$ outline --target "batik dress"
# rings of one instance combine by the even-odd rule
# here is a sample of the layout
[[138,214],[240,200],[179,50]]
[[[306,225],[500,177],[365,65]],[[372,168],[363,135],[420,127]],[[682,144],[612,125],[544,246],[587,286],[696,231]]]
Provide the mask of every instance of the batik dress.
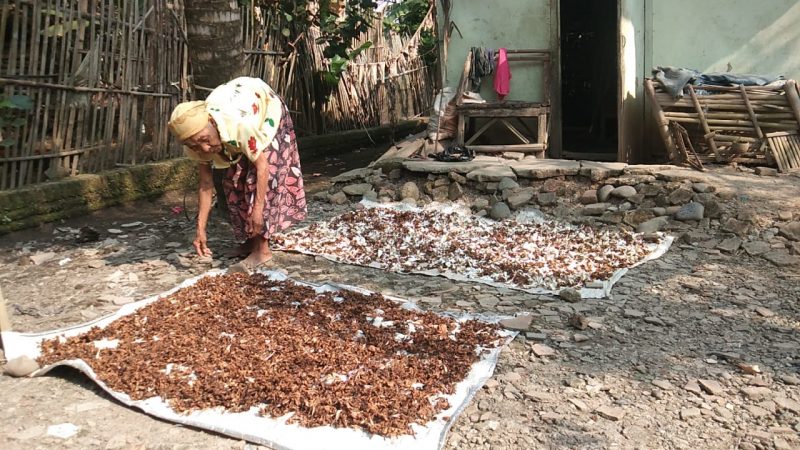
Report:
[[257,172],[253,163],[262,153],[266,155],[269,172],[268,187],[264,204],[264,227],[257,233],[267,239],[273,234],[305,219],[307,209],[297,145],[291,117],[283,103],[270,87],[260,79],[243,77],[233,80],[216,88],[207,98],[207,110],[216,123],[223,145],[222,154],[201,155],[185,146],[184,151],[192,159],[211,163],[216,168],[227,169],[223,186],[235,235],[240,242],[250,237],[247,226],[255,204],[257,180]]

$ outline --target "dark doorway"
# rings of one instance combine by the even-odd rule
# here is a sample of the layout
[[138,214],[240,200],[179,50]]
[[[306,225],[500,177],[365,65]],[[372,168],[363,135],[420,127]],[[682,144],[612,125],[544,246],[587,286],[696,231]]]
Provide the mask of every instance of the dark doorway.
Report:
[[567,158],[603,160],[617,160],[618,110],[617,104],[618,94],[619,65],[617,45],[618,23],[617,0],[560,0],[560,34],[562,102],[563,155]]

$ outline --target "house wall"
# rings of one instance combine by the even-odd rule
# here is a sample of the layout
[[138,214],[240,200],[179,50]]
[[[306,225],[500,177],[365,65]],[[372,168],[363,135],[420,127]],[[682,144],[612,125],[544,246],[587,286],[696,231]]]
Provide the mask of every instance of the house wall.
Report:
[[[456,88],[462,73],[466,56],[471,47],[522,49],[548,49],[551,45],[551,0],[504,0],[497,2],[482,0],[450,0],[453,4],[450,19],[457,27],[453,32],[449,43],[445,85]],[[512,73],[510,100],[542,101],[542,76],[541,65],[524,62],[515,62],[510,66]],[[483,80],[481,95],[489,101],[497,98],[492,87],[493,77]],[[440,31],[443,26],[444,14],[441,8],[441,2],[437,2]]]

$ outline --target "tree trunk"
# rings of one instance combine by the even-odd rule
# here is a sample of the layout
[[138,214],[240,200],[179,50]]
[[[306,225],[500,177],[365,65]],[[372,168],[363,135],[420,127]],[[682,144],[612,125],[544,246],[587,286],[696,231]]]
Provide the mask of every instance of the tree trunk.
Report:
[[[237,0],[185,0],[185,16],[187,23],[188,50],[192,65],[195,85],[212,89],[232,79],[244,75],[244,63],[245,55],[242,40],[242,24],[241,11]],[[200,89],[198,94],[204,91]]]

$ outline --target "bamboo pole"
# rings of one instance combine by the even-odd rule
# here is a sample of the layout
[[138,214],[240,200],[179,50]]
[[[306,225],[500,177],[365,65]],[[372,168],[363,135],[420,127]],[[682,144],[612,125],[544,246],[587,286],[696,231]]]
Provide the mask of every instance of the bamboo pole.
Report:
[[672,155],[676,150],[675,144],[669,129],[669,122],[663,110],[656,97],[654,86],[653,82],[649,78],[644,81],[646,93],[652,103],[651,107],[658,129],[667,151]]
[[789,80],[784,87],[784,91],[793,113],[798,124],[800,124],[800,97],[798,94],[798,89],[797,84],[795,80]]
[[694,89],[691,83],[688,87],[689,92],[698,114],[703,128],[706,134],[704,136],[710,148],[718,158],[720,157],[718,149],[714,140],[714,136],[706,120],[704,112],[702,107],[698,99]]

